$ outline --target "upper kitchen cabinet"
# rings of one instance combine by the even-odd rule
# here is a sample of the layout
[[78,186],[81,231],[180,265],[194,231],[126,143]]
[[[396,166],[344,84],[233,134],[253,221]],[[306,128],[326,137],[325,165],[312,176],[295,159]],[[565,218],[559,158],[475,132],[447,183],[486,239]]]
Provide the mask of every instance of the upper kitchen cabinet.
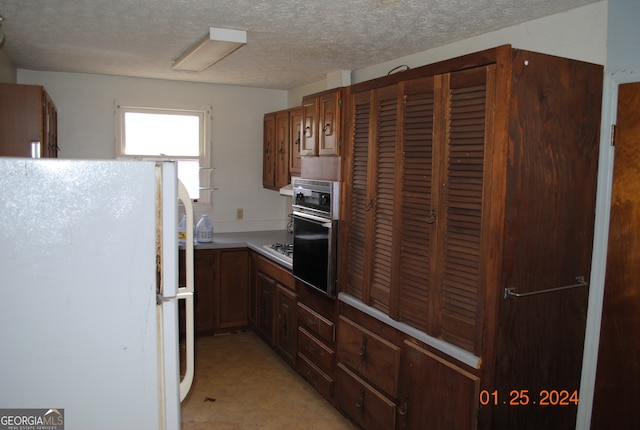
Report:
[[277,190],[289,184],[291,175],[300,175],[300,152],[301,108],[298,107],[271,113],[265,114],[264,119],[263,162],[263,187]]
[[32,157],[36,158],[43,157],[57,157],[59,149],[57,143],[57,113],[55,105],[46,91],[42,86],[11,84],[0,84],[0,156]]
[[328,155],[340,155],[340,150],[342,135],[342,122],[341,118],[342,112],[342,103],[343,89],[339,88],[303,97],[302,105],[303,129],[300,152],[302,156]]
[[289,149],[290,153],[289,160],[289,164],[290,176],[300,176],[301,172],[301,149],[302,127],[302,107],[298,106],[289,110],[289,134],[290,144]]
[[502,407],[511,390],[525,390],[539,401],[545,390],[562,389],[572,393],[579,388],[588,291],[582,279],[589,279],[593,236],[603,67],[503,46],[351,86],[345,108],[348,121],[343,152],[345,198],[341,216],[339,284],[341,291],[375,313],[382,313],[402,327],[420,330],[427,342],[473,358],[481,389],[499,393],[499,405],[482,406],[478,424],[479,428],[574,428],[577,402],[559,407]]

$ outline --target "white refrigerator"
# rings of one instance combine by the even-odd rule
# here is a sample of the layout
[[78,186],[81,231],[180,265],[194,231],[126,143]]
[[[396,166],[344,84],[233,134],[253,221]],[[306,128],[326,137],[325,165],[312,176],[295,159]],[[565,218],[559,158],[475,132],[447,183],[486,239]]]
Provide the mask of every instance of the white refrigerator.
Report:
[[[187,287],[178,288],[177,214],[179,196],[185,205],[188,220],[194,220],[188,195],[177,179],[175,164],[170,162],[116,161],[0,158],[0,417],[18,423],[33,410],[42,409],[55,416],[65,430],[134,429],[180,429],[180,403],[189,390],[193,376],[193,248],[187,248]],[[186,299],[187,353],[180,354],[177,301]],[[187,243],[192,244],[193,227],[187,227]],[[182,382],[180,365],[181,354],[185,360]]]

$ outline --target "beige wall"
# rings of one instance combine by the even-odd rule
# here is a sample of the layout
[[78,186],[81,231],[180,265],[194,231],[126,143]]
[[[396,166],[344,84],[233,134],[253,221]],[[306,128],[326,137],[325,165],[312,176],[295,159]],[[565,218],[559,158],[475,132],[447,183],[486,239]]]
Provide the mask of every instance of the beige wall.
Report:
[[[286,227],[287,213],[286,200],[278,192],[262,189],[262,126],[264,113],[286,108],[286,92],[252,88],[96,75],[31,71],[18,69],[18,83],[44,85],[57,107],[60,154],[61,158],[108,159],[115,157],[115,102],[145,105],[164,105],[178,107],[212,107],[212,130],[210,141],[213,166],[212,186],[217,189],[212,194],[213,205],[198,205],[195,210],[197,219],[201,213],[208,213],[217,232],[278,229]],[[236,221],[236,208],[244,208],[244,221]]]

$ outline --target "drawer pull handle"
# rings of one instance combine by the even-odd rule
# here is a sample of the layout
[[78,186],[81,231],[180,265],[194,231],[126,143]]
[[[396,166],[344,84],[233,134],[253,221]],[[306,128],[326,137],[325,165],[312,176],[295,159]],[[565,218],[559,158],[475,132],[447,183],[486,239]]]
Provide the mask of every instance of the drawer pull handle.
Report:
[[407,414],[408,410],[408,394],[406,391],[403,398],[403,402],[399,410],[399,414],[401,418],[402,427],[406,429],[408,422]]
[[356,403],[356,407],[358,408],[360,416],[363,417],[364,415],[364,388],[361,387],[360,390],[360,395],[359,399]]
[[362,337],[362,341],[360,350],[359,350],[358,354],[361,358],[361,362],[362,366],[366,368],[367,362],[367,337],[368,336],[364,335]]

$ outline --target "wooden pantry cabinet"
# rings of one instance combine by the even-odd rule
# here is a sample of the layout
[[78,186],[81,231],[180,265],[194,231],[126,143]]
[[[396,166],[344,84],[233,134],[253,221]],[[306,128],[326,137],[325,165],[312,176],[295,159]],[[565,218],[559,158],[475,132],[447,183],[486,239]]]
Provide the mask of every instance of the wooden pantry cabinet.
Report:
[[[506,395],[514,389],[535,393],[556,388],[572,391],[579,388],[588,289],[580,279],[589,279],[593,233],[603,66],[500,46],[495,48],[350,86],[346,98],[343,209],[341,216],[339,290],[397,322],[477,358],[478,367],[469,371],[479,379],[481,389]],[[573,428],[577,404],[552,408],[529,406],[522,408],[477,403],[479,428]]]
[[301,130],[302,108],[298,107],[270,113],[264,115],[263,164],[263,187],[277,190],[289,184],[291,176],[300,175],[301,167]]
[[31,157],[38,158],[42,157],[57,158],[59,149],[57,139],[57,112],[56,107],[49,95],[43,87],[35,85],[5,84],[0,84],[0,156]]

